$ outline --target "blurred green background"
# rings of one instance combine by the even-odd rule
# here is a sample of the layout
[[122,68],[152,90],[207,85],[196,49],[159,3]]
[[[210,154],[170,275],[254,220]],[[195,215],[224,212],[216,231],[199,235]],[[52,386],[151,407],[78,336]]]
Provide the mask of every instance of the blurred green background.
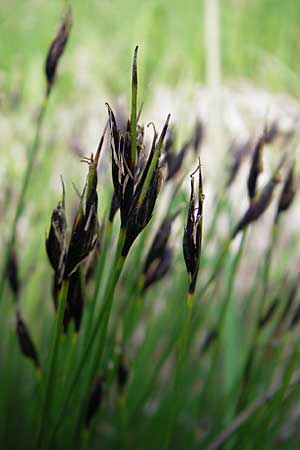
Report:
[[[86,77],[92,86],[94,81],[102,84],[104,89],[115,95],[128,90],[132,50],[137,43],[140,47],[140,66],[141,93],[147,97],[150,79],[152,84],[159,82],[174,85],[184,80],[204,82],[204,0],[145,0],[72,0],[74,26],[68,50],[64,58],[64,74],[58,86],[58,94],[66,95],[78,87],[77,81],[79,77]],[[294,93],[299,92],[300,55],[300,0],[220,0],[221,18],[221,45],[223,80],[249,79],[255,83],[273,90],[282,90]],[[0,48],[0,80],[2,88],[20,86],[25,95],[31,98],[38,94],[44,80],[41,70],[49,44],[55,33],[63,5],[62,0],[2,0],[0,8],[0,27],[1,31]]]

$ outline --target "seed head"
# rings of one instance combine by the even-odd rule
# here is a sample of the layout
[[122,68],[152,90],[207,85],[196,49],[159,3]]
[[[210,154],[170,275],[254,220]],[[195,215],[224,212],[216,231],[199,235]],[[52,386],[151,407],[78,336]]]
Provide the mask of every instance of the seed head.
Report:
[[122,354],[119,361],[117,375],[117,380],[119,392],[119,395],[122,396],[124,395],[129,373],[129,362],[127,358],[124,354]]
[[258,178],[260,174],[263,170],[262,155],[263,149],[265,142],[265,131],[258,140],[253,152],[252,161],[248,178],[247,187],[248,185],[248,193],[250,201],[252,201],[256,194],[257,184]]
[[75,328],[75,332],[79,332],[82,317],[84,302],[82,284],[79,268],[69,277],[69,286],[67,298],[67,307],[70,320],[74,318]]
[[18,339],[19,345],[21,351],[24,355],[32,360],[37,368],[41,367],[40,366],[39,360],[35,346],[31,338],[28,330],[23,319],[22,319],[19,311],[17,311],[16,314],[16,331]]
[[196,208],[196,201],[194,183],[194,175],[191,176],[191,190],[189,206],[187,220],[184,232],[183,243],[183,250],[185,262],[189,278],[189,293],[193,294],[195,289],[199,268],[200,258],[201,254],[202,238],[203,207],[204,197],[202,183],[201,164],[199,158],[199,165],[197,169],[199,174],[199,188],[197,198],[198,203]]
[[85,424],[86,428],[89,428],[91,420],[96,414],[98,410],[101,405],[103,398],[103,378],[100,376],[98,376],[95,381],[91,391],[88,403],[85,419]]
[[175,153],[170,152],[166,155],[165,159],[167,164],[167,176],[166,181],[168,181],[172,179],[177,175],[181,168],[184,160],[184,158],[190,145],[190,142],[186,142],[182,147],[179,152]]
[[193,147],[195,155],[196,153],[196,156],[199,152],[200,147],[203,140],[204,132],[204,128],[203,123],[199,120],[201,119],[197,119],[195,125],[195,127],[193,135],[191,139],[191,143]]
[[270,204],[272,199],[273,193],[276,186],[280,180],[279,177],[279,172],[285,160],[285,156],[281,161],[278,166],[274,172],[272,177],[262,190],[261,193],[257,195],[249,206],[246,212],[242,218],[237,225],[232,235],[233,240],[237,234],[251,223],[257,220],[266,210]]
[[128,214],[125,228],[126,230],[126,235],[124,245],[122,251],[122,256],[126,256],[133,243],[137,237],[144,229],[151,219],[162,181],[159,160],[164,139],[167,131],[170,116],[169,114],[158,141],[156,145],[156,134],[155,132],[152,145],[148,159],[138,181],[133,194],[132,200]]
[[279,219],[281,213],[282,213],[288,209],[291,205],[293,201],[296,194],[295,168],[294,164],[292,164],[288,172],[283,185],[279,199],[277,210],[275,217],[275,223],[277,223]]
[[232,153],[232,161],[229,168],[229,171],[227,183],[227,187],[231,186],[231,185],[234,181],[237,175],[241,165],[245,157],[248,153],[252,147],[251,139],[246,141],[242,143],[238,142],[233,142],[231,145],[230,149],[230,153]]
[[10,256],[7,267],[7,276],[9,283],[11,289],[14,295],[14,299],[17,303],[19,297],[20,289],[19,273],[18,266],[17,256],[15,250],[13,250],[10,255]]
[[55,37],[49,49],[47,57],[45,66],[45,70],[47,82],[47,95],[49,95],[52,87],[55,80],[56,73],[59,60],[62,55],[68,40],[72,24],[72,18],[71,9],[69,8]]
[[67,253],[64,275],[65,277],[69,277],[72,273],[76,271],[78,267],[93,250],[99,238],[99,224],[97,214],[98,201],[97,188],[97,167],[104,139],[105,131],[104,129],[95,157],[92,154],[89,160],[83,159],[83,161],[88,163],[89,169],[85,186],[81,197],[79,209],[78,210],[74,221],[69,245]]
[[269,306],[265,313],[261,318],[258,325],[260,327],[258,328],[263,328],[269,323],[277,309],[280,303],[279,299],[280,298],[276,297],[275,298],[271,304]]
[[146,289],[154,283],[158,281],[164,277],[169,271],[171,266],[172,258],[172,250],[168,247],[168,243],[170,236],[172,223],[177,215],[177,213],[167,217],[163,222],[159,228],[154,238],[146,259],[143,271],[144,284],[142,288]]

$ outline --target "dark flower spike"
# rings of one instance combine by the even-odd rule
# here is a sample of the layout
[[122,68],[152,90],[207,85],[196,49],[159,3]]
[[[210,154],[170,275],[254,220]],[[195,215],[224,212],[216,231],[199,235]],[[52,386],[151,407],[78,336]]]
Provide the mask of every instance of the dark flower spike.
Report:
[[114,190],[114,192],[112,196],[110,208],[109,217],[109,222],[113,224],[114,218],[119,208],[119,202],[116,194]]
[[217,328],[212,328],[210,332],[206,335],[200,348],[200,353],[201,357],[206,351],[208,351],[211,346],[218,336],[219,333],[218,332]]
[[194,172],[191,176],[191,190],[189,206],[187,220],[184,232],[183,243],[183,252],[186,266],[189,277],[189,294],[193,294],[195,290],[199,267],[201,253],[202,237],[203,207],[204,198],[202,182],[201,164],[199,158],[199,165],[196,170],[199,174],[199,187],[197,199],[198,204],[196,208],[196,201],[194,189]]
[[279,134],[279,130],[277,122],[274,121],[266,130],[265,133],[265,143],[267,144],[271,144],[276,138]]
[[172,251],[167,245],[170,237],[171,229],[172,224],[178,213],[175,214],[166,218],[161,225],[154,238],[146,259],[143,271],[143,289],[147,289],[149,286],[163,278],[168,272],[171,266],[172,256]]
[[8,262],[7,269],[7,276],[9,284],[14,296],[14,300],[17,302],[19,298],[20,288],[19,274],[17,256],[15,250],[13,250],[10,255],[10,258]]
[[175,142],[175,130],[173,126],[171,126],[168,131],[167,135],[166,136],[165,142],[163,150],[163,154],[167,157],[168,154],[173,151],[174,146]]
[[52,87],[55,80],[56,72],[59,60],[62,55],[68,40],[72,24],[72,19],[71,8],[69,8],[66,13],[62,23],[49,49],[46,61],[45,68],[47,83],[47,96],[49,96]]
[[98,376],[95,381],[92,389],[90,395],[88,402],[87,409],[85,417],[85,428],[89,428],[91,420],[96,414],[100,406],[103,399],[103,378],[100,376]]
[[296,194],[296,190],[295,169],[295,164],[293,163],[290,168],[285,179],[280,195],[274,222],[277,224],[281,213],[287,210],[291,205],[293,201]]
[[300,304],[299,304],[294,312],[293,316],[292,317],[291,321],[288,328],[291,330],[299,323],[300,319]]
[[266,210],[270,204],[272,199],[273,193],[276,186],[280,180],[279,177],[279,172],[283,165],[286,159],[286,154],[280,162],[269,181],[262,190],[251,203],[246,212],[235,228],[232,235],[232,239],[234,239],[238,233],[246,227],[251,223],[257,220]]
[[269,306],[264,315],[260,318],[259,323],[258,325],[260,329],[264,328],[270,321],[274,315],[280,303],[280,301],[278,297],[275,297],[275,298],[271,304]]
[[67,306],[69,317],[69,319],[74,319],[75,329],[76,333],[80,332],[79,331],[82,317],[84,303],[82,283],[81,277],[79,268],[69,277],[69,286],[67,298]]
[[129,362],[127,358],[124,354],[122,354],[119,361],[117,373],[117,380],[120,398],[121,397],[125,396],[124,395],[127,382],[129,373]]
[[250,139],[243,143],[237,142],[233,142],[230,147],[230,151],[233,155],[232,157],[232,161],[229,168],[229,171],[227,183],[227,187],[231,186],[231,185],[234,181],[238,173],[240,167],[243,160],[250,150],[252,146],[251,140]]
[[65,210],[65,192],[63,180],[62,181],[63,193],[61,202],[59,202],[57,206],[54,210],[52,214],[49,232],[48,236],[46,239],[46,249],[49,261],[55,271],[58,275],[58,279],[62,279],[61,278],[63,274],[65,257],[66,251],[67,228],[67,224]]
[[159,258],[155,259],[147,269],[147,272],[143,272],[143,290],[145,290],[155,283],[159,281],[167,275],[170,270],[172,262],[172,258],[173,254],[172,249],[168,247],[165,247],[160,254]]
[[167,175],[166,182],[172,179],[177,175],[180,170],[186,154],[187,150],[190,146],[190,142],[185,143],[179,152],[175,154],[170,152],[166,155],[167,169]]
[[21,316],[19,311],[17,311],[16,314],[16,333],[18,338],[19,346],[21,351],[24,355],[32,360],[37,368],[40,368],[39,358],[38,357],[37,352],[28,330]]
[[202,123],[199,118],[198,120],[197,118],[196,122],[193,136],[191,140],[191,143],[193,147],[194,153],[197,155],[199,152],[200,147],[203,140],[204,130],[204,128]]
[[265,141],[266,129],[258,140],[256,144],[253,152],[252,161],[248,178],[247,184],[248,190],[248,195],[251,202],[256,194],[257,184],[258,178],[263,169],[262,154]]
[[131,246],[137,237],[150,221],[159,191],[161,183],[161,179],[159,163],[159,159],[161,152],[164,139],[167,131],[170,116],[169,114],[160,136],[157,145],[156,142],[156,133],[155,133],[151,150],[146,164],[135,189],[132,203],[129,211],[125,228],[126,231],[125,240],[122,251],[122,255],[123,257],[127,255]]
[[99,237],[99,225],[97,216],[98,198],[96,189],[97,187],[97,168],[106,130],[104,130],[95,157],[92,154],[89,162],[89,169],[85,186],[82,194],[79,208],[73,224],[69,246],[66,259],[65,271],[64,275],[67,279],[73,272],[75,272],[79,265],[90,253],[94,248]]

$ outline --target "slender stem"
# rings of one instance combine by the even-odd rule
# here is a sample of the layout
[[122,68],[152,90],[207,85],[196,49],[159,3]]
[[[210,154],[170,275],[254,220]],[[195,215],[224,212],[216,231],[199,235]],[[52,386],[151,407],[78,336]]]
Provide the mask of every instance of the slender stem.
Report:
[[[227,427],[215,438],[213,442],[206,447],[205,450],[216,450],[222,446],[226,441],[235,434],[238,429],[250,419],[253,415],[255,413],[267,403],[271,401],[278,393],[282,388],[282,384],[279,382],[273,387],[265,393],[260,397],[255,400],[235,418],[231,424]],[[295,377],[290,383],[289,386],[290,390],[287,394],[289,395],[294,387],[299,383],[300,376],[297,373]],[[275,410],[272,410],[273,415]]]
[[278,234],[278,225],[274,224],[272,231],[272,238],[265,257],[263,273],[263,281],[262,292],[261,296],[259,300],[257,317],[257,321],[254,332],[253,336],[249,345],[250,350],[248,355],[242,377],[242,382],[241,382],[237,405],[237,411],[241,410],[244,405],[243,401],[246,389],[249,383],[250,378],[252,371],[255,353],[256,344],[259,338],[261,330],[260,326],[260,322],[261,316],[266,299],[268,290],[269,280],[272,258],[273,253]]
[[46,417],[51,405],[51,396],[54,385],[55,379],[54,381],[55,368],[57,359],[59,342],[60,337],[62,329],[65,307],[68,293],[69,285],[69,281],[64,279],[59,293],[58,306],[58,310],[54,332],[53,337],[52,346],[49,358],[49,367],[48,374],[46,380],[45,392],[40,419],[40,423],[37,440],[37,449],[40,450],[42,447],[43,437],[46,421]]
[[163,445],[163,450],[168,450],[172,433],[173,428],[177,413],[178,405],[178,400],[183,369],[187,351],[187,345],[189,334],[190,325],[192,316],[192,312],[194,299],[194,293],[187,292],[187,295],[185,305],[185,317],[179,343],[179,353],[176,365],[175,373],[175,377],[173,391],[171,401],[171,410],[168,421],[165,439]]
[[247,228],[243,232],[242,238],[240,242],[238,250],[233,260],[230,272],[228,276],[228,282],[226,291],[224,297],[224,299],[219,316],[218,322],[216,328],[218,332],[215,345],[211,364],[207,378],[206,384],[203,389],[201,397],[199,402],[200,404],[207,394],[208,381],[213,380],[214,374],[216,373],[216,369],[219,353],[220,355],[220,348],[222,343],[220,337],[221,337],[221,333],[224,328],[224,324],[227,316],[227,312],[230,301],[232,297],[232,293],[234,286],[234,282],[236,273],[241,259],[246,237]]
[[48,102],[48,97],[45,97],[42,103],[37,120],[36,129],[35,133],[34,138],[28,150],[28,157],[27,166],[24,174],[21,191],[19,197],[16,210],[14,219],[11,228],[11,232],[10,237],[7,244],[5,252],[3,268],[0,277],[0,304],[2,299],[4,289],[7,270],[8,265],[14,245],[15,245],[17,230],[18,223],[24,208],[25,200],[35,161],[38,153],[40,141],[40,136],[47,108]]

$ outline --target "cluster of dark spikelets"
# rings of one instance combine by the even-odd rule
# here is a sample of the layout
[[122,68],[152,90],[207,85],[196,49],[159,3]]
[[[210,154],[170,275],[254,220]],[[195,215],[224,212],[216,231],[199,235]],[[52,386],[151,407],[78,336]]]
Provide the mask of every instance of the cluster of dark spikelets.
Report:
[[183,252],[186,266],[189,278],[189,287],[188,291],[191,296],[194,293],[199,269],[200,258],[201,254],[202,236],[203,208],[204,196],[203,192],[202,179],[201,164],[199,158],[199,164],[197,169],[199,176],[198,181],[199,187],[198,185],[197,206],[196,202],[194,174],[191,175],[191,190],[189,206],[186,225],[185,227],[183,239]]
[[254,149],[247,184],[250,203],[248,208],[243,216],[236,226],[232,234],[232,239],[234,239],[237,234],[244,229],[251,223],[257,220],[266,210],[270,205],[273,195],[274,190],[280,179],[280,172],[286,160],[286,155],[284,155],[272,175],[270,179],[262,189],[260,192],[257,192],[257,185],[259,176],[263,169],[262,162],[262,154],[264,145],[268,138],[268,131],[266,127],[262,135],[259,139]]
[[295,163],[292,163],[286,175],[282,189],[280,195],[278,203],[275,217],[274,221],[276,225],[279,220],[280,216],[284,211],[288,210],[293,201],[296,194],[297,189],[295,171]]
[[[122,251],[122,256],[126,257],[132,245],[137,237],[150,221],[161,185],[161,172],[160,157],[165,136],[167,131],[170,116],[169,114],[159,138],[154,128],[154,135],[150,151],[147,158],[145,158],[145,152],[141,151],[143,148],[143,132],[139,132],[142,128],[136,123],[133,124],[133,120],[136,122],[136,116],[131,113],[131,120],[127,122],[126,130],[122,131],[118,126],[115,116],[109,105],[107,105],[108,110],[111,139],[112,176],[114,188],[114,195],[111,208],[110,219],[112,220],[117,210],[120,209],[121,227],[125,234],[125,239]],[[132,85],[133,97],[136,96],[137,88],[137,47],[135,50],[132,75]]]
[[55,37],[50,46],[46,60],[45,69],[46,76],[47,82],[47,97],[50,93],[55,80],[56,73],[59,60],[64,50],[68,40],[72,24],[72,18],[71,9],[69,8],[66,13],[63,19],[60,27]]
[[87,178],[82,194],[81,194],[79,207],[77,211],[69,238],[68,239],[66,214],[65,209],[65,198],[64,187],[62,201],[58,203],[52,214],[49,232],[46,241],[46,249],[49,261],[54,270],[53,285],[53,295],[55,306],[57,309],[58,296],[63,280],[68,280],[69,285],[67,297],[67,306],[64,315],[64,328],[66,329],[70,321],[74,319],[75,329],[77,333],[79,330],[82,316],[84,300],[83,299],[83,277],[80,266],[83,261],[94,251],[96,246],[99,241],[99,226],[97,214],[98,201],[97,188],[97,168],[101,150],[103,145],[104,137],[103,133],[95,157],[92,154],[90,158],[82,160],[88,163],[89,167]]
[[255,192],[256,185],[251,185],[255,178],[255,171],[258,170],[256,177],[257,178],[262,168],[262,152],[265,144],[271,144],[280,134],[279,128],[276,122],[272,122],[270,126],[266,126],[262,134],[255,143],[251,137],[243,141],[234,140],[230,146],[229,152],[232,154],[232,160],[230,164],[226,186],[229,187],[234,181],[239,171],[241,165],[246,156],[252,152],[252,175],[249,174],[248,182],[250,186],[248,184],[248,192],[250,196],[253,189]]
[[143,269],[142,278],[143,285],[142,286],[143,290],[148,289],[152,285],[160,280],[170,271],[172,260],[172,256],[173,254],[172,249],[169,243],[172,225],[178,213],[166,217],[160,226],[154,237],[146,257]]

